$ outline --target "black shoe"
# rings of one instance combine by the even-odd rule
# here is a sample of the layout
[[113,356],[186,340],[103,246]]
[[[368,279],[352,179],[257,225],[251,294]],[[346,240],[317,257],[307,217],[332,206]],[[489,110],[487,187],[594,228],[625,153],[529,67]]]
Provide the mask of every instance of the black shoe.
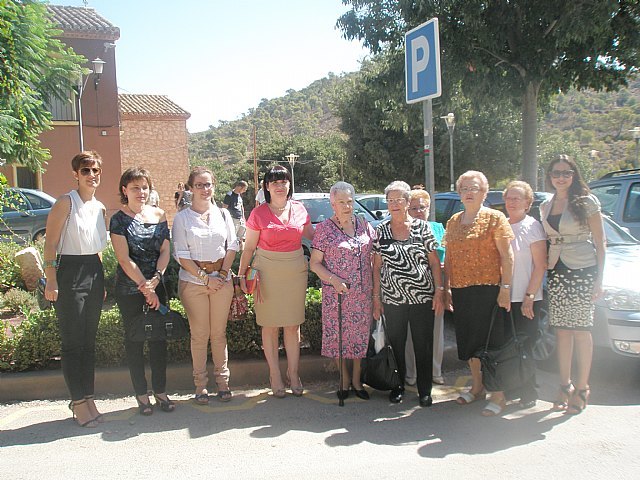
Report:
[[363,400],[368,400],[371,398],[370,397],[367,391],[363,388],[359,390],[354,388],[355,389],[353,389],[356,396],[357,397]]
[[525,409],[527,409],[535,407],[537,403],[537,399],[529,399],[531,400],[525,399],[521,399],[518,404],[520,408]]
[[433,403],[433,400],[431,395],[426,395],[419,398],[419,403],[421,407],[431,407]]
[[349,396],[349,390],[337,390],[336,394],[339,400],[344,400],[348,398]]
[[390,392],[389,397],[389,401],[392,403],[400,403],[402,400],[403,394],[403,390],[395,389]]

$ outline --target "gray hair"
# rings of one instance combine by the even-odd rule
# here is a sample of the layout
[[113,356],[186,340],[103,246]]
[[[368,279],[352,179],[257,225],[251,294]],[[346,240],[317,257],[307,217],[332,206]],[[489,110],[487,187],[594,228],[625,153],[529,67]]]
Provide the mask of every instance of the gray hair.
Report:
[[346,193],[350,195],[352,199],[355,199],[355,188],[350,184],[346,182],[342,181],[337,181],[330,189],[330,201],[334,201],[336,193]]
[[479,171],[470,170],[460,175],[456,182],[456,189],[459,193],[460,189],[460,186],[463,181],[467,179],[473,179],[477,180],[480,184],[481,188],[484,193],[488,192],[489,188],[489,183],[486,177],[483,173]]
[[397,191],[401,192],[403,197],[405,198],[407,202],[411,202],[410,201],[411,194],[410,196],[411,189],[409,185],[403,181],[392,181],[384,190],[385,197],[389,195],[387,194],[392,191]]

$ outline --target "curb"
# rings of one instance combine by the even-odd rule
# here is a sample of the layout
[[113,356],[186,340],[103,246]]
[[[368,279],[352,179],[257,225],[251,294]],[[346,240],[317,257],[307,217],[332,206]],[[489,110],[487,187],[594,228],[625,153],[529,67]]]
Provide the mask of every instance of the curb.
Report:
[[[5,403],[23,401],[65,399],[69,396],[61,369],[60,370],[0,374],[0,402]],[[267,380],[269,375],[267,364],[264,359],[252,359],[248,360],[229,360],[232,388],[248,387],[252,388],[268,386]],[[95,382],[96,388],[95,394],[99,397],[110,396],[128,396],[133,394],[128,367],[96,368]],[[300,375],[304,382],[312,382],[337,380],[337,368],[333,360],[316,354],[302,355],[300,359]],[[167,384],[169,393],[194,391],[191,364],[171,364],[167,366]],[[446,345],[443,357],[443,371],[453,371],[467,365],[458,359],[456,346]],[[286,371],[286,357],[280,360],[281,371]],[[210,386],[215,386],[209,363]],[[150,379],[150,371],[147,367],[147,378]]]

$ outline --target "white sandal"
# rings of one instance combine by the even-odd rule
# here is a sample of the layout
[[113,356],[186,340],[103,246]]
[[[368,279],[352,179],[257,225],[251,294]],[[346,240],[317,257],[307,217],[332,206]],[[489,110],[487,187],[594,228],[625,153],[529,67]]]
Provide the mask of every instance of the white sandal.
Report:
[[486,392],[487,391],[483,390],[477,394],[473,394],[470,389],[469,391],[461,393],[457,399],[456,398],[456,403],[460,405],[467,405],[479,400],[484,400],[486,397]]
[[504,404],[498,404],[493,402],[489,402],[481,412],[482,416],[488,417],[497,416],[501,414],[503,412],[504,408]]

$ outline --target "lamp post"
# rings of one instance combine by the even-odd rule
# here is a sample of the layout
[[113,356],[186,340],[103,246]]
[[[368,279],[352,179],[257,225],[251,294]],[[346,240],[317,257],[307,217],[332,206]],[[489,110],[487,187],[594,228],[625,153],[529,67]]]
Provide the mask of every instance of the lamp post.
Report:
[[77,84],[77,105],[78,113],[79,135],[79,141],[80,151],[84,151],[83,127],[82,108],[82,97],[89,77],[92,72],[94,74],[94,88],[97,90],[103,70],[105,62],[99,58],[97,58],[92,61],[92,71],[85,76],[81,70],[79,73]]
[[292,184],[291,188],[292,190],[292,195],[295,191],[295,186],[294,167],[296,162],[299,157],[300,156],[292,153],[284,157],[289,163],[291,167],[292,180]]
[[450,139],[450,192],[455,190],[454,172],[453,147],[453,135],[455,127],[455,117],[454,113],[448,113],[448,115],[440,117],[445,120],[447,127]]
[[632,134],[633,138],[635,141],[635,155],[634,168],[640,168],[639,156],[640,140],[640,127],[636,126],[636,127],[630,130],[629,130]]

